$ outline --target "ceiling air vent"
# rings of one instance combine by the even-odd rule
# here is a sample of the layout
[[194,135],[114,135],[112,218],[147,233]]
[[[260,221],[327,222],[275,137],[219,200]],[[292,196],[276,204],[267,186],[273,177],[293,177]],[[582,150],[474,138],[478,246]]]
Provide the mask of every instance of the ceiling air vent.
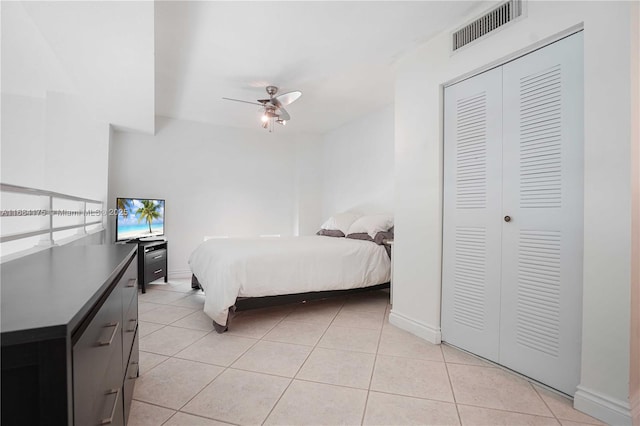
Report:
[[522,15],[522,0],[510,0],[501,4],[474,21],[456,31],[452,34],[453,48],[453,52],[468,44],[480,38],[494,30],[515,19]]

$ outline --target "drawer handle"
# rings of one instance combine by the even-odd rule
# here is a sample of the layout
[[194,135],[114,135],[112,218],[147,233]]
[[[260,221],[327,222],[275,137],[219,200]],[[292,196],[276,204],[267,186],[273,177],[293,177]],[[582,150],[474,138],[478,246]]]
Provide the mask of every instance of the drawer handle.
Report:
[[130,278],[126,287],[131,288],[131,287],[135,287],[136,283],[136,279],[134,278],[131,279]]
[[136,328],[137,319],[131,319],[129,320],[130,324],[132,321],[133,325],[133,329],[128,329],[127,332],[133,332],[137,329]]
[[113,405],[111,411],[110,417],[108,418],[102,419],[100,423],[102,425],[110,424],[113,422],[113,418],[119,401],[120,388],[116,389],[112,389],[108,391],[107,391],[105,395],[109,395],[116,394]]
[[139,369],[138,362],[134,361],[129,364],[131,365],[137,365],[135,374],[129,376],[128,378],[131,379],[137,379],[139,376]]
[[162,258],[162,255],[156,255],[158,256],[154,256],[153,259],[153,260]]
[[154,270],[154,274],[155,274],[159,273],[163,271],[163,269],[159,269],[155,271]]
[[113,327],[113,331],[108,341],[101,340],[97,342],[99,346],[107,346],[111,344],[117,332],[119,324],[119,322],[115,322],[117,323],[111,323],[104,327],[106,328],[111,327]]

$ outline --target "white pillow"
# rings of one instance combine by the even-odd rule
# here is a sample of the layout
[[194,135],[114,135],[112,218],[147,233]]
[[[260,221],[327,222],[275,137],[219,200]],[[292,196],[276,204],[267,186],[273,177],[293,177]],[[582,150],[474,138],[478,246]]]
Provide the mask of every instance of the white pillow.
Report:
[[349,228],[358,218],[362,216],[361,214],[353,212],[344,212],[335,215],[329,218],[326,222],[322,224],[321,229],[330,230],[339,230],[346,235]]
[[393,216],[389,214],[377,214],[375,215],[369,215],[360,217],[350,226],[346,235],[357,233],[367,233],[373,240],[378,232],[386,232],[394,225]]

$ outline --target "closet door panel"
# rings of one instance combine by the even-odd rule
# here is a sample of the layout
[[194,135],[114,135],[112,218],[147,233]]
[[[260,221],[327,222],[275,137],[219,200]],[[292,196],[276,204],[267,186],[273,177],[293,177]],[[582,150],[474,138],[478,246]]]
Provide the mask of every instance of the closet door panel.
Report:
[[501,210],[502,71],[498,68],[445,88],[443,260],[443,289],[442,336],[445,341],[492,360],[497,360],[498,356],[500,280]]
[[511,220],[503,222],[502,241],[502,266],[500,344],[499,363],[569,394],[574,394],[580,374],[582,283],[583,187],[583,86],[582,33],[578,33],[503,66],[503,216],[510,216]]

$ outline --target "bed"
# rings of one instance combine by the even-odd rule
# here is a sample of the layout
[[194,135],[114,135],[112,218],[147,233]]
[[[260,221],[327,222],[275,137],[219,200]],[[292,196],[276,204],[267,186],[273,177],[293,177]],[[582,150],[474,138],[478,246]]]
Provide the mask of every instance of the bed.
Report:
[[200,286],[205,292],[204,312],[212,318],[216,332],[226,331],[230,309],[234,309],[237,300],[247,298],[266,298],[285,295],[316,294],[333,291],[347,291],[364,288],[376,288],[381,285],[388,285],[390,278],[390,258],[384,246],[369,240],[316,235],[312,236],[241,239],[214,239],[203,242],[192,254],[189,263],[193,276],[194,286]]

